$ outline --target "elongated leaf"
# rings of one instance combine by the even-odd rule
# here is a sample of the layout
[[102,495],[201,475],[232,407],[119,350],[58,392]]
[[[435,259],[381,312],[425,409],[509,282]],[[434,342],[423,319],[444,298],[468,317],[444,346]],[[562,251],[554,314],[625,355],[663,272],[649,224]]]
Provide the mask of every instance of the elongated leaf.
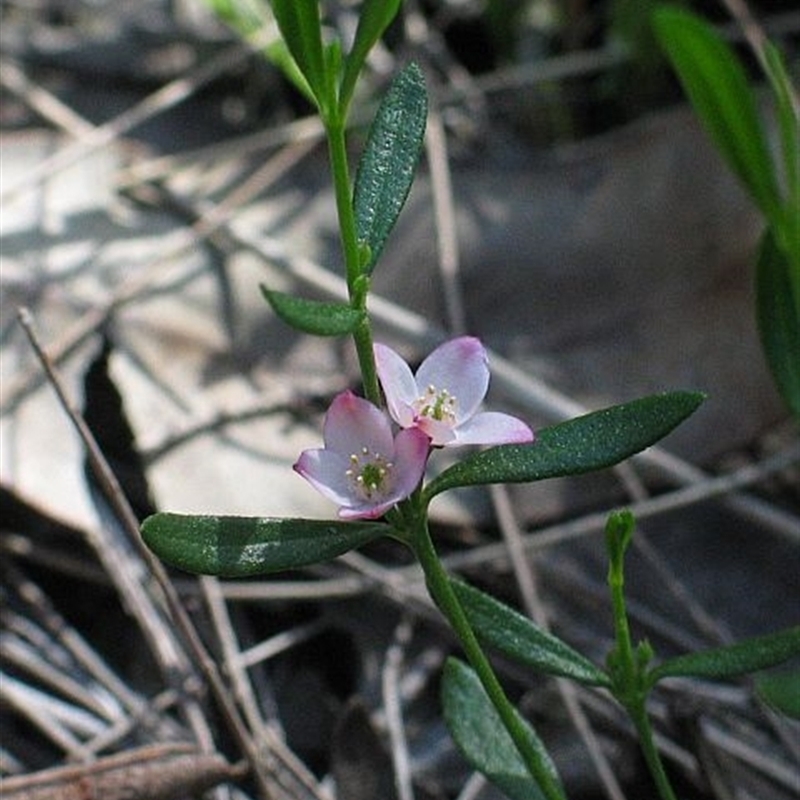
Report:
[[262,285],[260,290],[278,317],[293,327],[304,332],[320,336],[334,336],[351,334],[364,319],[364,313],[344,303],[332,303],[309,300],[268,289]]
[[756,267],[756,310],[761,341],[765,356],[779,391],[794,415],[800,419],[800,309],[790,274],[793,268],[782,251],[776,244],[773,231],[769,228],[763,237]]
[[[766,70],[776,103],[783,156],[784,160],[785,175],[789,207],[793,210],[793,225],[800,230],[800,114],[793,101],[793,90],[792,83],[780,51],[769,41],[765,45]],[[799,235],[795,235],[794,240],[797,244]]]
[[759,121],[756,107],[744,70],[731,49],[706,22],[689,11],[671,6],[661,6],[654,14],[654,24],[657,37],[672,63],[691,102],[729,166],[744,184],[755,202],[770,220],[779,216],[780,201],[778,185],[765,134]]
[[606,673],[558,638],[536,626],[531,620],[492,597],[460,581],[452,580],[452,585],[475,632],[481,642],[492,647],[512,659],[549,674],[573,679],[587,685],[610,686],[610,680]]
[[699,677],[725,679],[773,667],[793,657],[800,655],[800,626],[742,641],[735,644],[680,656],[664,662],[649,672],[649,680],[651,684],[666,677]]
[[296,64],[308,83],[320,106],[324,107],[326,101],[325,82],[325,70],[321,31],[321,23],[319,11],[319,0],[270,0],[273,12],[282,36]]
[[[269,12],[269,7],[266,0],[205,0],[206,4],[216,13],[218,17],[240,35],[246,41],[254,43],[265,26],[272,23],[274,17]],[[291,54],[285,41],[276,35],[276,39],[261,48],[265,57],[281,70],[284,74],[308,100],[312,105],[316,104],[316,99],[310,86]]]
[[611,466],[654,444],[697,409],[705,396],[695,392],[671,392],[644,398],[585,415],[539,431],[535,443],[520,445],[502,445],[471,455],[443,472],[429,483],[424,491],[425,500],[429,500],[443,491],[462,486],[497,483],[528,482],[569,475],[575,475]]
[[786,715],[800,720],[800,668],[776,673],[767,673],[756,677],[756,687],[758,692],[765,701],[776,710]]
[[268,6],[260,0],[205,0],[205,2],[221,20],[245,38],[250,37],[270,21]]
[[313,106],[317,105],[317,99],[313,90],[295,61],[285,42],[282,38],[276,38],[263,49],[263,53],[270,62],[275,65],[309,102]]
[[[472,669],[456,658],[449,658],[445,667],[442,684],[442,699],[444,719],[455,742],[469,763],[482,773],[512,800],[539,800],[545,797],[537,783],[528,771],[514,743]],[[520,717],[532,745],[539,754],[552,783],[560,788],[560,781],[551,759],[532,727]]]
[[409,193],[422,146],[427,116],[427,98],[423,74],[413,62],[398,74],[380,105],[372,125],[358,168],[354,190],[354,208],[358,239],[369,248],[370,258],[364,269],[365,275],[371,272],[396,221]]
[[350,101],[359,75],[370,50],[381,37],[398,12],[402,0],[365,0],[360,11],[359,20],[353,45],[345,60],[345,67],[340,92],[340,106],[345,109]]
[[228,577],[245,577],[290,569],[331,559],[388,533],[390,529],[387,524],[315,520],[159,513],[145,519],[140,531],[147,546],[164,561],[189,572]]

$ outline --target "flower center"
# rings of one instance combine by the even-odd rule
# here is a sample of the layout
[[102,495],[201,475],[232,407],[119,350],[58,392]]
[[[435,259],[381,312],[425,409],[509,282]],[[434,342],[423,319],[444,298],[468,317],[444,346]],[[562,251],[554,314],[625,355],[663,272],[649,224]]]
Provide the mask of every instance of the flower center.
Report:
[[435,386],[431,384],[427,388],[422,396],[416,401],[415,405],[419,416],[426,417],[453,425],[457,422],[457,398],[446,389],[437,390]]
[[350,482],[356,491],[367,499],[371,499],[375,493],[384,494],[387,490],[387,485],[390,481],[391,474],[394,464],[379,453],[372,453],[367,447],[363,447],[360,453],[350,455],[350,467],[345,471]]

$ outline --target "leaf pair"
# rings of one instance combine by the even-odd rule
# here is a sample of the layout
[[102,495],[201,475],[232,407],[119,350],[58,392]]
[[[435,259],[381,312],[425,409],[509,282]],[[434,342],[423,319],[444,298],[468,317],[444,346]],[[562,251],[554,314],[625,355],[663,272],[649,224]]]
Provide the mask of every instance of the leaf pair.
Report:
[[344,120],[357,81],[369,52],[383,34],[400,7],[400,0],[365,0],[360,9],[359,20],[353,44],[342,65],[330,55],[333,51],[329,45],[327,53],[322,41],[319,0],[271,0],[272,10],[288,50],[309,88],[311,97],[317,104],[324,116],[335,115],[338,119]]
[[[423,143],[427,112],[427,99],[424,78],[418,66],[412,63],[398,74],[380,105],[373,121],[359,165],[354,189],[353,204],[357,237],[363,256],[359,275],[369,276],[382,252],[386,241],[398,218],[410,190]],[[353,333],[363,320],[363,313],[344,303],[325,303],[297,298],[262,288],[266,298],[278,316],[297,329],[317,335],[343,335]]]
[[[461,486],[518,481],[531,481],[600,469],[614,464],[655,443],[693,412],[702,401],[702,394],[687,392],[673,392],[645,398],[586,415],[542,430],[533,445],[503,445],[478,453],[451,467],[429,483],[423,493],[426,501],[445,490]],[[151,516],[142,526],[142,534],[148,546],[165,561],[188,571],[207,574],[234,576],[254,575],[298,567],[332,558],[382,535],[391,535],[392,529],[388,524],[306,520],[169,514]]]

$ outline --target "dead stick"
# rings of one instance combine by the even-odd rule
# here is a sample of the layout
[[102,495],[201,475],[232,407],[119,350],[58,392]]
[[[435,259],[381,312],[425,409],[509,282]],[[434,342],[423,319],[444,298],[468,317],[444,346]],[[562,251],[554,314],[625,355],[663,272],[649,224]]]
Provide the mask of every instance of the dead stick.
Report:
[[0,787],[0,800],[171,800],[201,793],[224,781],[239,780],[248,771],[245,764],[232,765],[222,756],[216,753],[202,753],[190,744],[166,743],[137,748],[115,755],[103,757],[89,764],[62,766],[25,775],[4,778]]

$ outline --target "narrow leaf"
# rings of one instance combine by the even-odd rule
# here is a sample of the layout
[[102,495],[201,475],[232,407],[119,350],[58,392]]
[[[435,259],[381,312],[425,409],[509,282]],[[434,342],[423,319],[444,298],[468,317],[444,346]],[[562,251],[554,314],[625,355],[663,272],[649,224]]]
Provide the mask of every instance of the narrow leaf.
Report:
[[353,45],[345,61],[345,67],[340,92],[340,107],[344,109],[348,106],[359,75],[370,50],[381,37],[398,12],[402,0],[365,0],[360,11],[359,20]]
[[574,475],[609,467],[650,446],[662,438],[697,409],[704,399],[704,394],[693,392],[671,392],[644,398],[591,413],[541,430],[533,444],[498,446],[473,454],[443,472],[429,483],[423,492],[427,501],[441,492],[461,486],[514,482],[529,482],[569,475]]
[[147,546],[164,561],[188,572],[229,577],[246,577],[295,568],[331,559],[388,533],[390,529],[387,524],[314,520],[158,513],[146,519],[140,531]]
[[331,336],[346,335],[352,333],[364,319],[364,312],[357,310],[346,304],[315,301],[302,298],[268,289],[262,285],[261,292],[278,317],[291,326],[304,332],[320,336]]
[[317,99],[314,92],[294,59],[285,42],[282,38],[277,38],[265,47],[263,51],[266,58],[280,70],[284,75],[307,100],[313,106],[317,106]]
[[763,237],[756,266],[756,310],[761,341],[767,362],[779,391],[793,414],[800,419],[800,309],[790,273],[793,268],[782,250],[778,247],[772,230],[768,229]]
[[318,0],[270,0],[273,12],[282,36],[296,64],[308,83],[321,108],[325,103],[325,71],[321,32],[321,24]]
[[[537,783],[528,771],[511,738],[473,670],[461,661],[449,657],[445,667],[442,684],[442,699],[444,719],[453,739],[469,763],[483,774],[512,800],[539,800],[545,797]],[[544,746],[530,725],[520,717],[532,745],[547,766],[549,776],[554,784],[560,787],[560,782],[554,766]]]
[[398,217],[410,190],[423,141],[427,115],[427,97],[423,75],[418,66],[412,62],[396,77],[380,105],[372,125],[358,168],[354,190],[354,210],[359,241],[368,246],[370,258],[364,270],[365,274],[371,272]]
[[766,42],[764,50],[767,74],[776,103],[784,164],[789,207],[794,210],[794,225],[800,229],[800,111],[794,104],[792,83],[780,51],[770,42]]
[[770,634],[745,640],[732,645],[689,654],[667,660],[649,672],[649,681],[651,685],[666,677],[698,677],[724,679],[738,676],[772,667],[800,654],[800,626]]
[[475,633],[480,641],[512,659],[549,674],[573,679],[587,685],[610,686],[610,681],[606,673],[558,638],[535,625],[532,621],[515,610],[473,587],[456,580],[451,580],[452,585]]
[[654,14],[655,31],[661,45],[670,59],[689,98],[720,152],[750,193],[754,201],[770,220],[779,215],[780,202],[778,186],[765,134],[759,120],[754,99],[749,87],[746,75],[735,54],[710,25],[691,12],[671,6],[661,6]]
[[761,697],[772,707],[779,712],[800,720],[800,668],[797,669],[760,675],[756,677],[756,688]]
[[205,0],[206,5],[226,24],[246,38],[251,36],[269,22],[269,15],[265,4],[256,0]]
[[797,102],[791,80],[780,52],[770,41],[764,47],[765,67],[775,99],[783,157],[785,197],[782,219],[778,222],[774,221],[771,225],[776,244],[782,249],[788,266],[788,272],[793,294],[796,315],[800,319],[800,106]]
[[[265,26],[272,24],[273,20],[268,11],[269,5],[263,0],[205,0],[206,4],[214,11],[221,20],[229,26],[247,42],[255,43]],[[315,95],[291,54],[285,41],[276,34],[276,39],[263,47],[262,51],[266,58],[281,70],[284,74],[308,100],[312,105],[316,103]]]

